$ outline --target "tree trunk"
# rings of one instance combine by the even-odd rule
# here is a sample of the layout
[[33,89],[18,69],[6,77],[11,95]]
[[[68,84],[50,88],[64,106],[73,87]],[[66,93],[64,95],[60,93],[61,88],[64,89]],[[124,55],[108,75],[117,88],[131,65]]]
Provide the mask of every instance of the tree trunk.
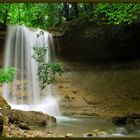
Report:
[[74,7],[75,17],[78,18],[79,13],[78,8],[78,4],[77,3],[73,3],[72,6]]
[[8,14],[10,6],[8,5],[6,5],[4,15],[4,19],[3,22],[5,26],[7,23],[8,18]]
[[4,21],[3,22],[5,26],[7,23],[8,13],[8,9],[5,10]]
[[85,3],[83,3],[84,7],[84,11],[86,14],[87,8],[87,7]]
[[69,18],[69,4],[67,3],[63,3],[64,7],[64,16],[66,19],[67,21]]

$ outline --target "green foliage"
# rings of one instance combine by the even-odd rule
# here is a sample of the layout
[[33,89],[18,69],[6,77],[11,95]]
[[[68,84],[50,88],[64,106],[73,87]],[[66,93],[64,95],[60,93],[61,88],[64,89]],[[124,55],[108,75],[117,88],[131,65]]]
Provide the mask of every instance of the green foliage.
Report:
[[0,70],[0,83],[5,83],[12,82],[14,78],[15,72],[15,68],[11,67],[7,68],[4,69],[2,67]]
[[97,4],[89,3],[77,3],[76,5],[73,3],[67,3],[67,9],[64,5],[64,3],[9,3],[3,3],[1,4],[0,5],[0,24],[18,24],[27,26],[31,27],[35,27],[45,29],[58,25],[68,19],[68,20],[76,18],[88,16],[90,15],[90,20],[96,20],[98,24],[113,24],[118,25],[116,24],[126,23],[130,24],[131,23],[138,18],[136,13],[140,11],[140,4],[138,3],[131,3],[127,4],[123,3],[101,3]]
[[98,24],[113,24],[117,25],[122,23],[126,23],[130,24],[131,23],[135,20],[137,19],[137,17],[136,12],[140,10],[140,4],[125,4],[121,3],[111,4],[106,3],[104,4],[98,4],[96,10],[94,12],[94,17],[95,15],[97,22],[98,20]]
[[47,85],[48,84],[50,84],[54,82],[55,80],[56,73],[57,74],[61,76],[63,72],[64,72],[63,67],[60,62],[50,63],[46,62],[49,60],[46,60],[47,48],[47,46],[45,45],[42,47],[33,47],[34,53],[32,57],[35,59],[38,64],[38,70],[37,74],[39,82],[39,86],[42,91]]

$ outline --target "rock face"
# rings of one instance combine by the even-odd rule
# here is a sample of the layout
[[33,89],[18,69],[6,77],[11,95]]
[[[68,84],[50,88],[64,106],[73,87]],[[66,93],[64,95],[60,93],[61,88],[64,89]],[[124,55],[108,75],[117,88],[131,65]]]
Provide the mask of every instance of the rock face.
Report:
[[62,25],[57,28],[61,31],[59,32],[64,32],[60,38],[59,39],[59,43],[56,43],[56,47],[54,48],[58,48],[58,44],[59,45],[61,57],[66,59],[81,61],[88,61],[93,62],[103,60],[117,60],[134,59],[138,57],[139,57],[140,49],[139,45],[140,43],[139,39],[140,33],[140,23],[134,23],[129,25],[125,25],[127,24],[115,26],[117,25],[97,25],[95,22],[85,18],[86,19],[80,19],[76,21],[72,21],[69,23]]
[[23,111],[11,109],[11,110],[9,109],[7,110],[0,110],[0,114],[1,112],[4,116],[8,116],[9,120],[10,123],[19,125],[21,128],[21,123],[22,125],[22,129],[23,127],[23,123],[24,125],[24,129],[26,125],[26,129],[28,125],[33,126],[48,126],[56,123],[56,119],[53,117],[48,115],[41,112],[29,111]]
[[11,107],[10,106],[4,98],[0,95],[0,108],[3,109],[10,109]]

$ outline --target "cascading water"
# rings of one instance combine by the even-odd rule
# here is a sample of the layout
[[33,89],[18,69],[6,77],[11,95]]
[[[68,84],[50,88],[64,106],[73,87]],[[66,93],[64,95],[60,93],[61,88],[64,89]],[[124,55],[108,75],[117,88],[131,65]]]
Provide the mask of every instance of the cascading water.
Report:
[[5,62],[4,63],[5,67],[9,67],[11,66],[16,68],[16,72],[14,81],[10,84],[5,84],[4,87],[4,91],[3,95],[6,99],[13,109],[17,109],[29,111],[30,110],[37,111],[41,111],[50,115],[58,116],[59,114],[59,109],[56,100],[51,93],[51,85],[48,85],[45,90],[44,88],[42,95],[39,88],[39,85],[36,74],[37,74],[37,62],[32,58],[33,52],[33,48],[34,46],[39,47],[43,47],[46,43],[46,46],[48,49],[46,57],[47,61],[50,62],[52,58],[51,54],[54,55],[54,51],[52,43],[52,37],[50,33],[44,31],[44,35],[37,37],[36,33],[40,31],[39,30],[35,32],[27,28],[27,27],[17,25],[15,26],[10,26],[8,27],[6,40],[5,47],[5,59],[4,57]]

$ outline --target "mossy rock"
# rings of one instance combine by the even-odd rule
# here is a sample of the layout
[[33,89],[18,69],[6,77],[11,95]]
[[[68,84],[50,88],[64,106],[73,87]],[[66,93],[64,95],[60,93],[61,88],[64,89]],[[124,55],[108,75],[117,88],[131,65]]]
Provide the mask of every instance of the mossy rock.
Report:
[[0,109],[11,109],[10,105],[9,105],[5,99],[0,95]]

